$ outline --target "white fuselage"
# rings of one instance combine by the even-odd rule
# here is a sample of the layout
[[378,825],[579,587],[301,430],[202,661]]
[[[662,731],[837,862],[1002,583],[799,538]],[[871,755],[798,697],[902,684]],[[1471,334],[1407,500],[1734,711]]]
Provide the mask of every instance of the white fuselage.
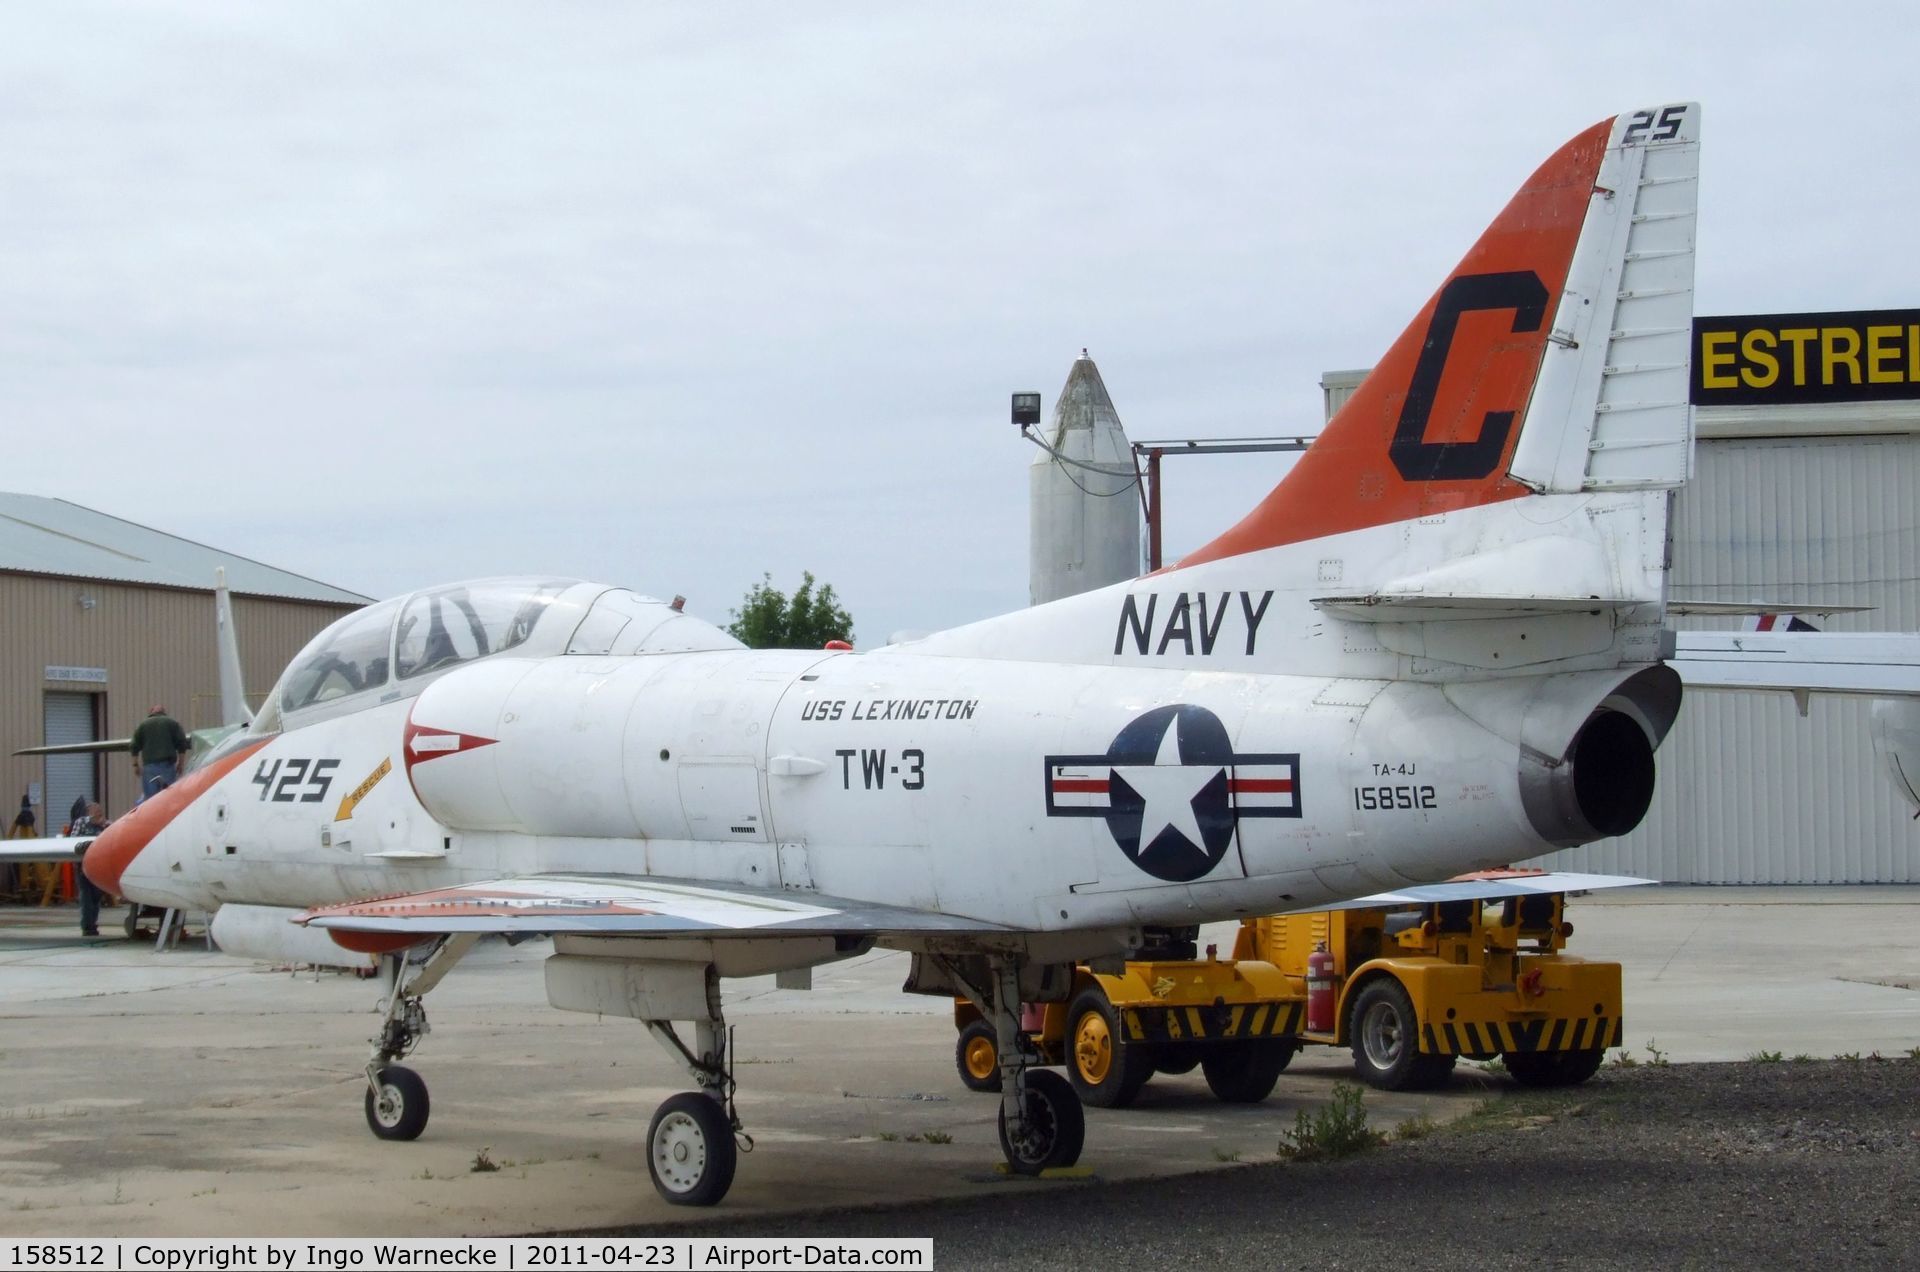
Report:
[[[1288,908],[1523,858],[1549,849],[1522,807],[1517,707],[1457,705],[1446,686],[1399,682],[977,660],[888,651],[864,655],[731,650],[616,656],[495,657],[448,673],[412,696],[268,737],[171,821],[127,868],[122,890],[141,900],[206,908],[230,902],[300,907],[530,873],[604,872],[777,888],[961,916],[1033,931],[1185,922]],[[1580,716],[1597,692],[1573,683]]]

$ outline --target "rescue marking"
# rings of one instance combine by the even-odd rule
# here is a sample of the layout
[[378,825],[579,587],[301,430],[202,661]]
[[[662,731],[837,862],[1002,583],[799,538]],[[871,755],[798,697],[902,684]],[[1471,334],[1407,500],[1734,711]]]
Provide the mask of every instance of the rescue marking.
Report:
[[382,760],[379,766],[351,792],[343,798],[336,813],[335,822],[350,819],[355,809],[381,780],[392,771],[391,757]]
[[1105,754],[1045,756],[1044,790],[1048,817],[1101,817],[1125,856],[1144,872],[1171,883],[1202,878],[1220,864],[1233,844],[1238,820],[1245,817],[1301,817],[1298,753],[1236,754],[1220,718],[1201,706],[1182,704],[1154,708],[1122,728]]

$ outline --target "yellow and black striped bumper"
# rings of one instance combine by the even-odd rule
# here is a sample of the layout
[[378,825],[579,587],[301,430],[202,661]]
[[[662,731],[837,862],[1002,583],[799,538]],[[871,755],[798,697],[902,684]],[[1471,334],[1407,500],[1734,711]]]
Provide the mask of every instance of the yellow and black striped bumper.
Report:
[[1544,1019],[1517,1022],[1497,1021],[1427,1023],[1423,1028],[1423,1050],[1432,1054],[1482,1055],[1512,1051],[1569,1051],[1621,1046],[1623,1017],[1595,1017]]
[[1304,1004],[1298,1001],[1244,1005],[1125,1007],[1121,1011],[1125,1041],[1133,1042],[1204,1041],[1282,1036],[1298,1033]]

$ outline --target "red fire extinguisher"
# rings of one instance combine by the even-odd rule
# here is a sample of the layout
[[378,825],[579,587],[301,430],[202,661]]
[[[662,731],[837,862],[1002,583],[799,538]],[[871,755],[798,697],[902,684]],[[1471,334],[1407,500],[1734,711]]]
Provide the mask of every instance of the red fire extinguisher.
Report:
[[1319,1033],[1333,1033],[1335,1028],[1334,960],[1322,942],[1307,958],[1307,990],[1306,1029]]

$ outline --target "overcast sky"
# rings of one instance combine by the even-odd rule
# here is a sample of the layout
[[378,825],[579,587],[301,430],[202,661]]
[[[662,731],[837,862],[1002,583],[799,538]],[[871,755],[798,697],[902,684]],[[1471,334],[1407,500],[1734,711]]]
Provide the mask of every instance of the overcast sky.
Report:
[[[62,1],[0,10],[0,488],[64,497],[374,596],[465,576],[530,571],[577,574],[671,596],[719,622],[763,570],[787,587],[807,568],[837,586],[867,646],[902,628],[935,629],[1025,604],[1028,454],[1006,421],[1009,391],[1036,387],[1051,405],[1077,351],[1089,347],[1134,438],[1292,432],[1318,427],[1322,370],[1370,365],[1533,167],[1574,132],[1619,110],[1690,98],[1704,102],[1697,311],[1708,314],[1920,305],[1912,224],[1920,149],[1912,100],[1920,27],[1906,5],[1115,5],[99,5]],[[1168,543],[1174,555],[1235,520],[1280,471],[1271,456],[1170,465]]]

